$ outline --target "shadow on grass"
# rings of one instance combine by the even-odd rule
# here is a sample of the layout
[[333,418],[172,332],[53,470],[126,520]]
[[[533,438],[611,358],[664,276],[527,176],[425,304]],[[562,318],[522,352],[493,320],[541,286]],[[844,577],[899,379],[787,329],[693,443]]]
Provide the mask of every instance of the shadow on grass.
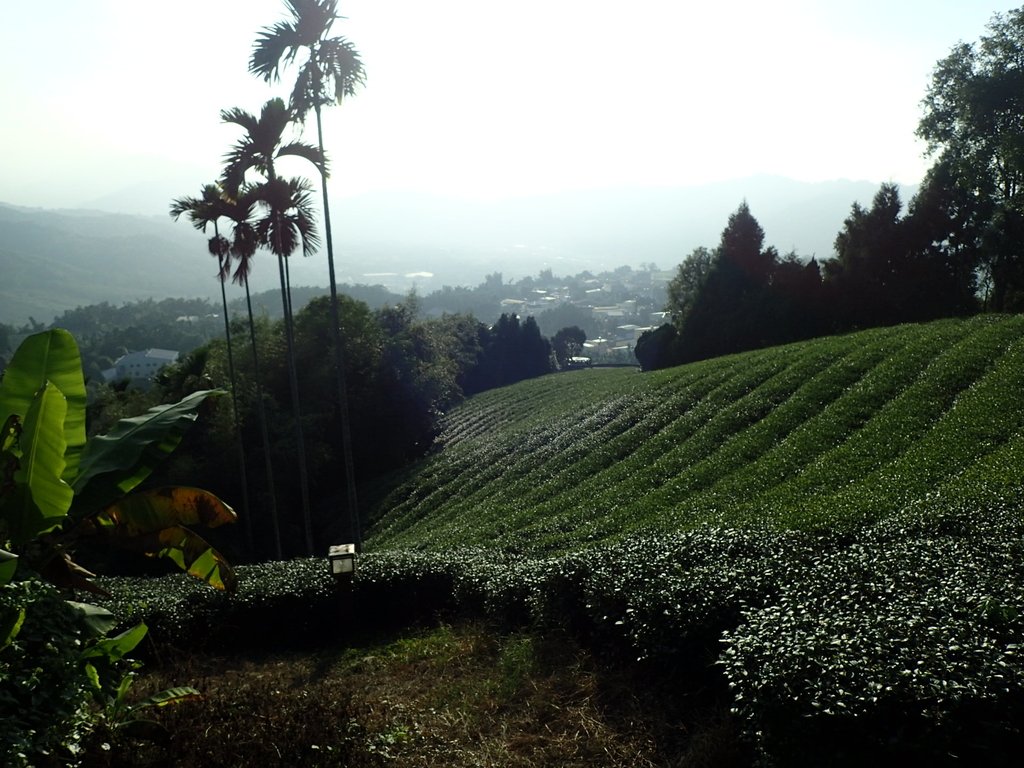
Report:
[[166,655],[160,664],[151,663],[137,681],[138,697],[171,685],[191,685],[203,692],[203,700],[160,709],[154,716],[172,735],[167,748],[137,743],[113,733],[98,733],[90,744],[85,765],[131,768],[168,765],[239,766],[491,766],[498,768],[545,766],[749,766],[750,760],[728,715],[728,699],[716,685],[656,664],[623,666],[600,658],[563,634],[500,630],[478,623],[460,623],[363,638],[358,645],[290,653]]

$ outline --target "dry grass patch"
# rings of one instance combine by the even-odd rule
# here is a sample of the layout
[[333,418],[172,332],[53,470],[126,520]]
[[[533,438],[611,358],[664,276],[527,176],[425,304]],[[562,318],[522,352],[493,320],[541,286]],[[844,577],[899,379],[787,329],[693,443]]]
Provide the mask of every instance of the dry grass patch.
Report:
[[494,768],[540,766],[725,766],[745,763],[724,707],[695,692],[686,697],[664,677],[658,682],[635,670],[605,669],[588,653],[564,638],[539,638],[530,634],[495,634],[479,624],[436,629],[366,647],[307,654],[240,659],[192,657],[150,668],[137,683],[139,697],[166,686],[188,684],[204,692],[203,700],[160,710],[155,717],[173,733],[169,747],[97,740],[90,751],[89,765],[120,766],[191,765],[218,766],[393,766],[405,768],[490,766]]

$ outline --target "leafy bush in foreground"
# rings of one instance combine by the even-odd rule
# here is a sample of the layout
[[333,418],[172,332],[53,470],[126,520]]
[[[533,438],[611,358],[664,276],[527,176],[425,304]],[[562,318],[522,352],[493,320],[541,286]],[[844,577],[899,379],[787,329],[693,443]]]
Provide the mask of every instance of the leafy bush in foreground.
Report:
[[994,765],[1023,745],[1019,728],[1024,711],[1024,659],[1019,644],[1024,634],[1024,526],[1018,514],[963,509],[938,521],[905,513],[866,531],[861,541],[817,554],[801,578],[785,582],[775,600],[748,613],[742,625],[724,634],[725,651],[721,661],[735,696],[735,708],[765,756],[785,765],[812,765],[842,760],[855,765],[878,755],[929,754],[939,763],[952,754]]
[[19,615],[24,616],[19,631],[0,651],[0,763],[8,766],[58,764],[76,751],[79,742],[89,730],[93,692],[81,658],[83,647],[91,637],[82,613],[64,600],[55,587],[35,579],[11,581],[0,590],[0,627],[8,628]]

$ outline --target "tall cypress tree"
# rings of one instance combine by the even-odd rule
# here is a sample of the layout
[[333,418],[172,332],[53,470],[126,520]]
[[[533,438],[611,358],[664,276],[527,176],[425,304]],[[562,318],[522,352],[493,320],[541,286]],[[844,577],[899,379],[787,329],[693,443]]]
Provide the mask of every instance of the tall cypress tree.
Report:
[[764,233],[745,202],[730,216],[706,279],[689,312],[683,320],[679,341],[679,346],[683,362],[707,358],[742,350],[763,346],[771,341],[765,325],[768,318],[769,293],[771,276],[778,259],[776,249],[763,247]]

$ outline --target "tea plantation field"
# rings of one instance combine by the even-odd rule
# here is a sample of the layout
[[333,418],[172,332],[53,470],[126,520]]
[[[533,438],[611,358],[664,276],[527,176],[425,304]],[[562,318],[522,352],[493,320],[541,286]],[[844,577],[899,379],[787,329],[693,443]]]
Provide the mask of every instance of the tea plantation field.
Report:
[[411,574],[446,572],[462,603],[477,601],[495,611],[523,605],[532,617],[567,624],[643,658],[716,670],[725,680],[747,737],[767,764],[859,764],[866,759],[925,759],[934,764],[1010,764],[1022,745],[1024,717],[1024,484],[1024,317],[987,317],[872,330],[713,360],[665,371],[587,370],[555,375],[477,396],[449,415],[435,453],[385,499],[368,544],[392,570],[376,577],[385,582],[404,568]]
[[629,369],[593,369],[560,374],[479,395],[449,415],[434,455],[386,499],[370,540],[374,549],[482,546],[492,550],[536,554],[562,553],[640,532],[678,532],[700,526],[767,526],[776,530],[850,530],[909,509],[938,516],[969,502],[984,505],[1019,499],[1024,401],[1024,318],[983,318],[887,328],[729,357],[644,375]]
[[[1017,765],[1024,738],[1024,317],[988,316],[872,330],[717,359],[654,373],[600,368],[558,374],[477,395],[448,415],[434,452],[386,491],[374,508],[349,605],[362,622],[409,623],[438,613],[484,614],[507,624],[570,633],[621,661],[663,668],[726,701],[751,752],[766,765],[862,765],[870,761],[939,765]],[[237,597],[125,579],[109,585],[118,597],[115,613],[147,620],[156,635],[189,642],[281,644],[287,634],[332,636],[324,618],[337,614],[322,560],[240,567]]]

